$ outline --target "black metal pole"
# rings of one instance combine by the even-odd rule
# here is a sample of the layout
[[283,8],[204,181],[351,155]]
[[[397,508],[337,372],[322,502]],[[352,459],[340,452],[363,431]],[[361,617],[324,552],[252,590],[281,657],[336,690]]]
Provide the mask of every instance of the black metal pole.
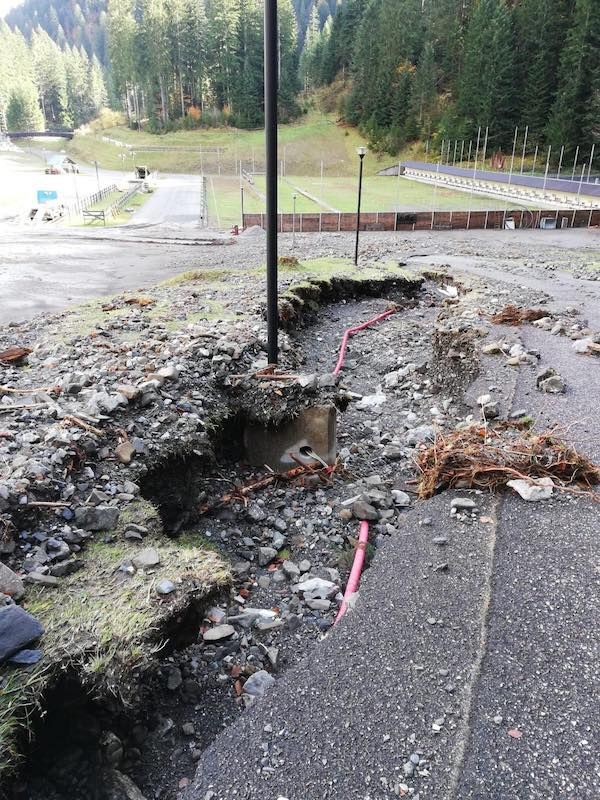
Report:
[[266,217],[267,239],[267,302],[268,360],[270,364],[278,364],[278,280],[277,221],[277,120],[278,58],[277,0],[265,0],[264,31],[264,94],[266,149]]
[[354,263],[356,267],[358,264],[359,236],[360,227],[361,209],[362,182],[363,178],[363,168],[364,154],[359,154],[360,160],[359,180],[358,197],[357,219],[356,228],[355,256]]

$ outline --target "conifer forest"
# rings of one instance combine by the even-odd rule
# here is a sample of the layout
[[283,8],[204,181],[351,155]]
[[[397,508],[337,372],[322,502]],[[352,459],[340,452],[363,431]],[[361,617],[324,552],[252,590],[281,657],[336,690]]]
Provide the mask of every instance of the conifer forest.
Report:
[[[394,154],[410,141],[473,140],[481,129],[488,129],[490,149],[511,149],[515,127],[527,131],[529,145],[574,151],[577,146],[600,141],[600,2],[594,0],[279,0],[280,74],[280,122],[296,120],[316,98],[327,103],[343,122],[358,126],[376,149]],[[0,126],[9,130],[78,126],[94,118],[105,105],[124,112],[130,125],[158,131],[218,124],[255,129],[263,124],[263,1],[255,0],[27,0],[0,22]]]

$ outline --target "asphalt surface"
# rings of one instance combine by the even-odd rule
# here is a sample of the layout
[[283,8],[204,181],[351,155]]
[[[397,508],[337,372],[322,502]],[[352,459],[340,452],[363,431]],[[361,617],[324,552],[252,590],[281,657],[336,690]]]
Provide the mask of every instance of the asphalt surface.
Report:
[[[185,796],[189,800],[204,799],[211,790],[217,798],[327,800],[377,800],[398,796],[392,787],[405,781],[402,768],[412,753],[421,751],[432,758],[431,777],[424,779],[428,797],[448,797],[453,783],[453,763],[463,735],[465,709],[469,704],[471,673],[479,655],[491,568],[491,533],[481,525],[455,525],[445,549],[433,545],[433,537],[448,533],[450,497],[442,496],[404,516],[400,534],[380,549],[363,579],[358,608],[344,619],[299,667],[288,672],[262,701],[245,714],[235,728],[228,728],[205,753],[200,763],[195,784]],[[435,572],[431,566],[445,559],[452,562],[450,572]],[[445,716],[442,732],[434,733],[431,725]],[[432,516],[433,526],[419,526],[420,519]]]
[[[600,560],[598,505],[585,498],[560,493],[545,503],[528,504],[513,494],[494,499],[475,495],[480,513],[477,522],[460,522],[449,517],[451,491],[415,507],[404,516],[399,536],[386,540],[363,578],[358,605],[299,666],[288,672],[235,726],[224,731],[203,754],[194,783],[181,795],[187,800],[322,800],[390,800],[413,790],[411,797],[432,800],[545,800],[563,798],[594,800],[600,797],[598,671],[600,665],[598,580]],[[568,382],[566,395],[542,395],[535,389],[536,368],[506,369],[498,359],[488,358],[476,388],[494,384],[502,386],[503,409],[527,408],[541,429],[560,421],[563,435],[598,462],[600,458],[600,424],[597,413],[600,361],[573,353],[570,340],[528,326],[518,329],[526,346],[541,350],[543,367],[554,366]],[[429,760],[424,774],[404,777],[403,764],[415,753]],[[447,536],[447,547],[433,545],[434,536]],[[448,561],[449,571],[435,572],[434,565]],[[504,281],[518,283],[519,277],[503,274]],[[432,526],[419,525],[426,516],[432,519]],[[596,310],[586,298],[586,310]]]
[[[529,504],[510,497],[502,504],[496,541],[494,579],[486,652],[470,715],[470,733],[456,797],[463,798],[501,798],[505,800],[555,798],[596,798],[600,796],[598,673],[600,660],[598,625],[600,614],[599,576],[600,554],[598,505],[585,499],[565,496],[554,502]],[[568,389],[565,395],[541,395],[535,388],[535,370],[521,370],[514,403],[516,407],[533,409],[538,429],[552,426],[559,420],[563,436],[600,464],[600,423],[598,419],[596,393],[600,383],[600,361],[573,354],[570,341],[527,326],[520,329],[525,346],[541,350],[544,366],[554,366],[566,380]],[[519,740],[506,736],[506,728],[519,730],[523,735]],[[493,723],[495,715],[504,717],[501,726]]]
[[[236,243],[228,236],[193,225],[172,223],[154,224],[148,222],[113,228],[69,229],[54,227],[35,229],[8,224],[0,227],[0,324],[28,319],[43,313],[55,313],[98,297],[105,297],[159,283],[185,271],[226,266],[240,266],[239,249],[231,246]],[[250,237],[244,244],[244,267],[253,268],[264,262],[264,242]]]
[[155,224],[167,222],[182,225],[199,225],[200,219],[201,177],[180,175],[159,176],[156,190],[135,215],[135,224]]
[[596,281],[572,278],[566,271],[557,272],[547,275],[533,271],[524,265],[511,268],[511,273],[507,273],[500,263],[493,267],[494,259],[489,256],[474,256],[462,255],[458,256],[430,254],[408,257],[409,266],[427,265],[448,267],[455,271],[465,272],[498,281],[547,292],[551,295],[552,301],[549,305],[549,309],[564,310],[567,306],[577,307],[593,327],[600,328],[600,284]]
[[27,319],[41,313],[54,313],[96,297],[109,296],[127,290],[156,284],[186,270],[222,263],[224,246],[192,247],[167,240],[154,244],[142,240],[149,235],[146,231],[139,232],[142,241],[128,238],[126,234],[103,238],[101,233],[93,236],[64,231],[22,232],[11,228],[0,231],[0,323]]

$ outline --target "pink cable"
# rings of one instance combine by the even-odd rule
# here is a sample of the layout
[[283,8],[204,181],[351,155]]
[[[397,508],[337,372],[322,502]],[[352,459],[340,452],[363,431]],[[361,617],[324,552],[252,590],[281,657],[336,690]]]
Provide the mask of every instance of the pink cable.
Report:
[[[362,573],[369,534],[369,525],[367,521],[362,521],[359,530],[359,540],[347,586],[344,595],[343,600],[335,620],[334,625],[341,619],[347,609],[350,596],[357,591]],[[337,363],[333,371],[335,375],[339,374],[344,364],[347,345],[350,337],[356,333],[386,318],[395,313],[396,309],[390,309],[360,325],[347,329],[343,336]]]
[[391,309],[377,316],[366,322],[354,327],[347,329],[344,333],[340,349],[340,352],[337,363],[333,371],[333,374],[338,375],[344,364],[346,351],[349,338],[356,333],[388,317],[396,311],[395,309]]
[[367,521],[362,521],[360,525],[359,540],[356,550],[352,568],[342,602],[334,623],[335,625],[346,612],[350,596],[357,591],[362,571],[369,534],[369,525]]

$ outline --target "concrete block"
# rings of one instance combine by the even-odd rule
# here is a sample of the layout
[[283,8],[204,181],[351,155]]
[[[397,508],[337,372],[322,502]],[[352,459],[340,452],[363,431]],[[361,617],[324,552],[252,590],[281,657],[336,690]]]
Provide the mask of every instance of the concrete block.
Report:
[[244,433],[244,442],[246,461],[255,466],[267,465],[277,471],[286,471],[298,465],[291,456],[291,452],[302,464],[314,463],[314,459],[302,454],[301,449],[308,446],[328,464],[334,464],[337,455],[336,432],[336,409],[332,406],[315,406],[304,410],[293,420],[277,427],[269,427],[253,424],[247,424]]

